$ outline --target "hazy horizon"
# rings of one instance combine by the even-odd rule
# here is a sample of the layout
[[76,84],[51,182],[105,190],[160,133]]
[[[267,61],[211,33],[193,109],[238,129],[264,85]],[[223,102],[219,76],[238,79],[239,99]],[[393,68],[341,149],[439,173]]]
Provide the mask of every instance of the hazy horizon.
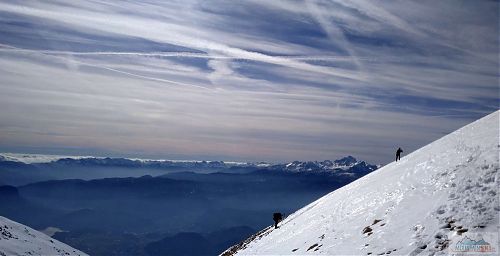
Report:
[[[0,152],[0,156],[5,156],[17,158],[21,157],[25,163],[44,163],[53,161],[64,158],[112,158],[121,158],[133,160],[158,161],[180,161],[178,162],[187,161],[185,162],[194,161],[222,161],[226,163],[256,163],[279,164],[286,163],[294,161],[315,161],[338,160],[350,156],[355,158],[359,161],[364,161],[364,160],[351,155],[342,156],[338,158],[322,159],[297,159],[286,161],[266,161],[250,160],[248,161],[244,160],[224,159],[216,158],[218,159],[198,158],[199,159],[193,158],[176,159],[170,158],[150,158],[133,156],[117,155],[79,155],[75,154],[71,155],[52,154],[34,153],[12,152]],[[371,164],[381,164],[379,163],[368,163]]]

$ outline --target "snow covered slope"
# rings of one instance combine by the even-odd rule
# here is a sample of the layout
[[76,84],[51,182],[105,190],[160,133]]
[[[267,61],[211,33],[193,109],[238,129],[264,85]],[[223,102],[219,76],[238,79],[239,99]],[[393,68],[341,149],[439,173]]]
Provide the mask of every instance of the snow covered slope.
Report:
[[21,255],[86,255],[86,254],[69,246],[49,237],[49,236],[23,225],[0,216],[0,256]]
[[[498,172],[499,168],[499,112],[497,111],[438,140],[362,178],[323,197],[286,218],[279,229],[268,228],[239,244],[229,249],[222,255],[297,255],[312,254],[335,255],[379,255],[383,254],[402,255],[433,255],[447,254],[451,248],[452,243],[461,239],[465,241],[474,234],[497,236],[499,228]],[[490,237],[485,241],[498,248],[498,240]]]

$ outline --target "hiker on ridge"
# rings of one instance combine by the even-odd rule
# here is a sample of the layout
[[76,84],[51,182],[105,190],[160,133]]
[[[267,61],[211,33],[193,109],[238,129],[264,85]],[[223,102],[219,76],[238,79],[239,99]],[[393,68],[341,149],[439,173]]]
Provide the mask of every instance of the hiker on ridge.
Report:
[[396,161],[400,160],[401,154],[403,151],[400,147],[399,147],[396,152]]
[[279,227],[277,226],[280,221],[281,221],[283,217],[282,213],[277,212],[273,214],[273,219],[275,223],[275,229]]

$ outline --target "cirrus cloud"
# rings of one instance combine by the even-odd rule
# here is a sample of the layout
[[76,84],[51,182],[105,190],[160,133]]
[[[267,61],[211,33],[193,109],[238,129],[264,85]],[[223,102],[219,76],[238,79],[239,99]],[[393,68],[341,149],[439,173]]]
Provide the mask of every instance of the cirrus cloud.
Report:
[[170,158],[213,158],[231,160],[281,160],[335,158],[349,154],[380,163],[391,160],[393,147],[402,146],[408,152],[498,108],[498,2],[442,1],[438,2],[418,1],[387,2],[383,1],[272,1],[251,0],[243,2],[223,1],[76,1],[8,1],[0,3],[0,108],[0,150],[38,153],[122,155]]

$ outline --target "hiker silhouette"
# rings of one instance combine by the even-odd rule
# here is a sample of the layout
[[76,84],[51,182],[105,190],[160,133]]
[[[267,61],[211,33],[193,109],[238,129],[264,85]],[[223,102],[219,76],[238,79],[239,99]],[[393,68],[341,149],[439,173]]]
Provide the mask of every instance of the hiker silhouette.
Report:
[[400,160],[401,156],[401,153],[404,151],[399,147],[396,152],[396,161]]
[[275,229],[279,227],[277,226],[280,221],[281,221],[283,217],[282,213],[277,212],[273,214],[273,219],[275,223]]

